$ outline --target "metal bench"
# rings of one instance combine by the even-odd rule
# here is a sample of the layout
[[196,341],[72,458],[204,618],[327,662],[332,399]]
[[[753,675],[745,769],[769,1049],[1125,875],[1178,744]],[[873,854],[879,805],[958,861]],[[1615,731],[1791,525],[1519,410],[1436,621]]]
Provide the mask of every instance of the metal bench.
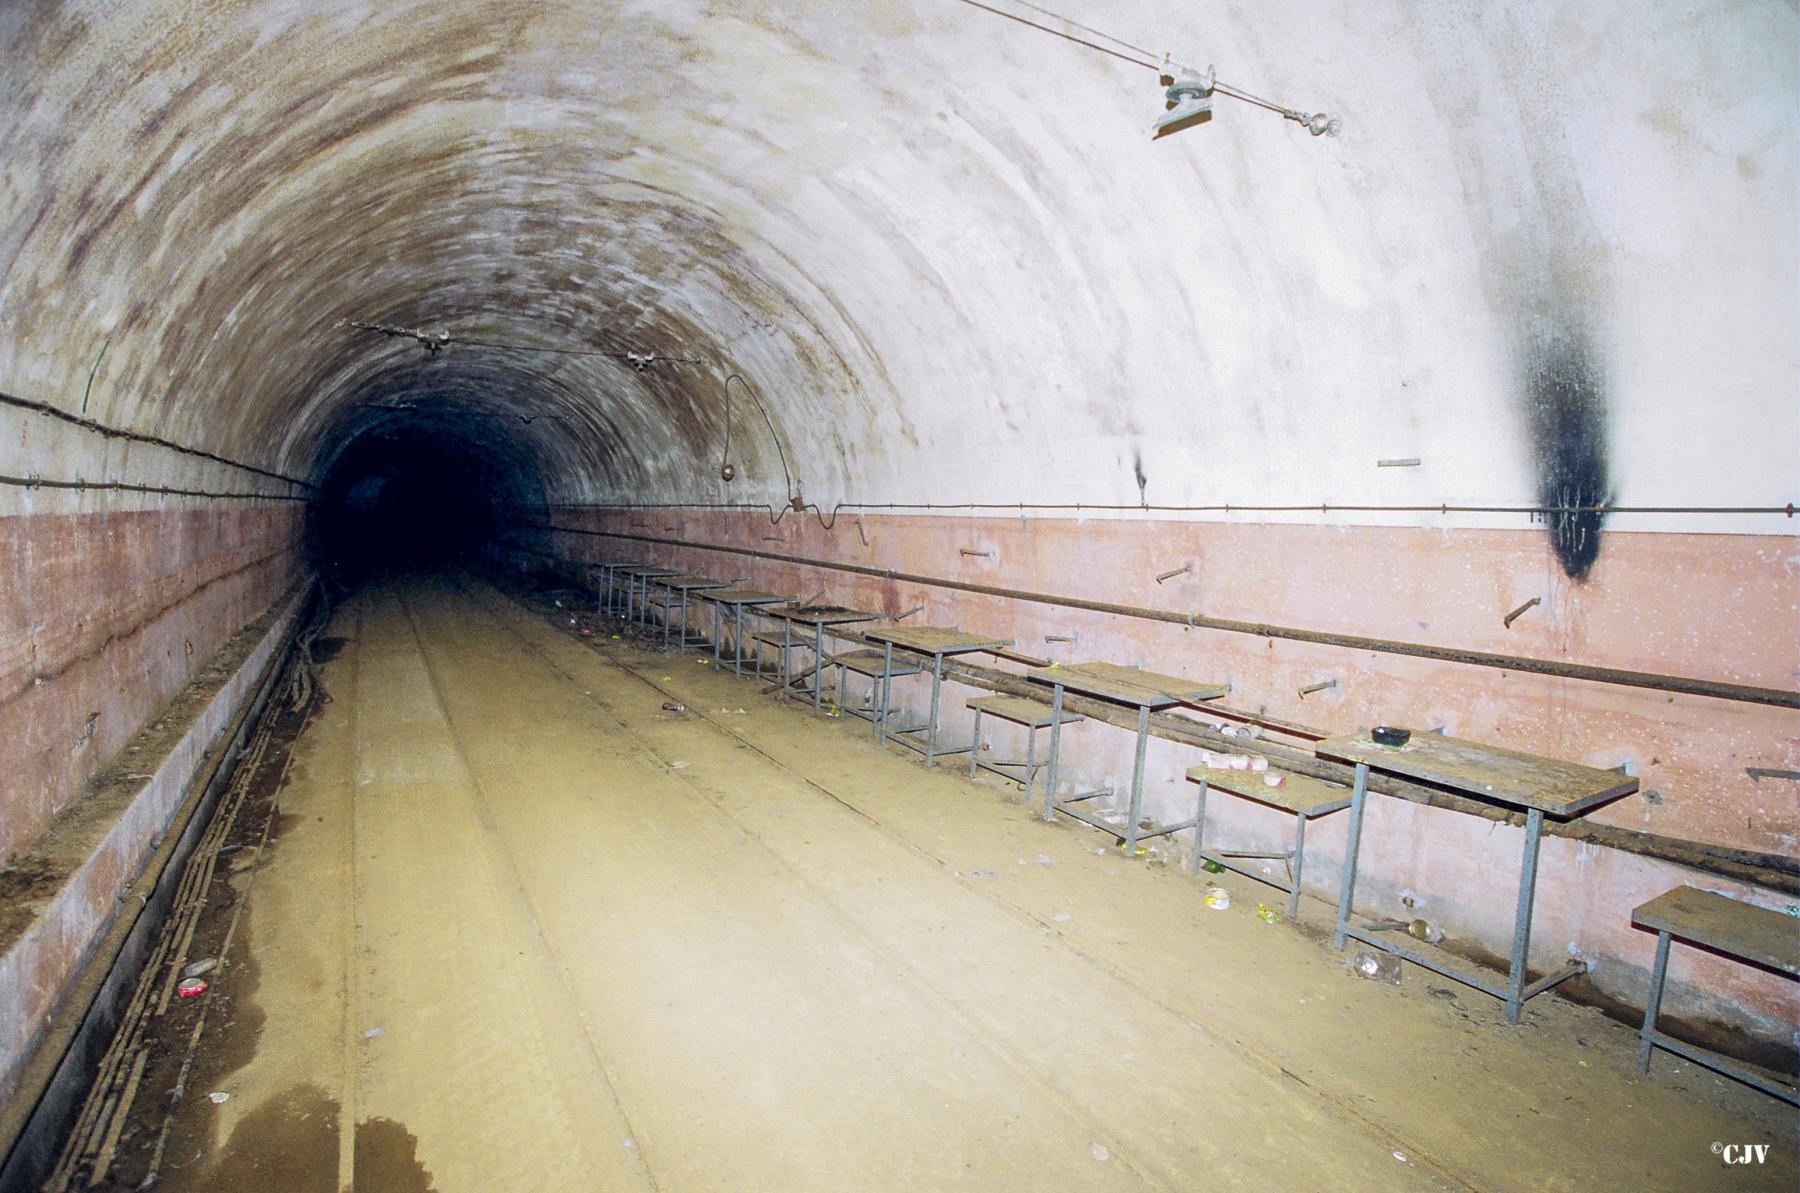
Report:
[[[968,700],[965,706],[974,711],[973,747],[970,751],[969,777],[974,778],[979,770],[986,770],[1023,785],[1026,800],[1030,800],[1037,772],[1048,760],[1037,760],[1035,745],[1038,731],[1055,723],[1056,712],[1048,705],[1025,697],[995,695]],[[1023,760],[984,760],[980,758],[981,725],[984,714],[1024,726],[1028,729],[1026,754]],[[1064,711],[1060,714],[1063,725],[1085,720],[1082,714]]]
[[[1306,821],[1350,806],[1351,790],[1322,780],[1272,768],[1262,772],[1199,766],[1188,769],[1187,778],[1199,785],[1196,799],[1194,869],[1198,874],[1205,860],[1289,893],[1288,919],[1296,919],[1302,886]],[[1284,852],[1205,848],[1205,814],[1208,791],[1215,788],[1230,794],[1287,811],[1295,816],[1294,846]],[[1281,860],[1287,875],[1286,881],[1240,863],[1240,859]],[[1280,775],[1281,786],[1267,786],[1264,775]]]
[[[879,696],[885,689],[881,679],[919,675],[923,669],[921,665],[906,658],[894,660],[890,669],[884,670],[885,652],[864,648],[826,657],[821,669],[831,667],[838,667],[838,685],[837,706],[847,714],[866,720],[877,726],[881,723],[883,710],[877,707]],[[868,710],[850,708],[847,703],[847,676],[851,671],[872,680]]]
[[785,630],[766,630],[750,634],[751,642],[773,647],[777,657],[777,666],[773,675],[764,674],[760,645],[753,657],[753,674],[776,689],[791,684],[791,651],[803,648],[817,653],[817,640],[813,635]]
[[1655,1029],[1667,972],[1671,940],[1677,938],[1727,956],[1791,976],[1800,975],[1800,924],[1792,917],[1697,888],[1682,886],[1667,892],[1632,910],[1632,924],[1658,933],[1654,966],[1641,1034],[1639,1070],[1648,1073],[1653,1051],[1657,1046],[1729,1076],[1791,1104],[1800,1105],[1800,1091],[1788,1081],[1777,1080],[1706,1049],[1673,1038]]

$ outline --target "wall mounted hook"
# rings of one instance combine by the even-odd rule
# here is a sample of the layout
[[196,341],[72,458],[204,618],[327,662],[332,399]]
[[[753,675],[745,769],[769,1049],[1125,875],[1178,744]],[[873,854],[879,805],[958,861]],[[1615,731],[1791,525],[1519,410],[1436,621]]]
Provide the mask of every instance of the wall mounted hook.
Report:
[[1179,567],[1162,573],[1154,577],[1159,585],[1170,579],[1193,571],[1194,563],[1190,560]]
[[1540,604],[1543,598],[1534,596],[1503,617],[1503,627],[1509,630],[1514,621],[1530,609]]

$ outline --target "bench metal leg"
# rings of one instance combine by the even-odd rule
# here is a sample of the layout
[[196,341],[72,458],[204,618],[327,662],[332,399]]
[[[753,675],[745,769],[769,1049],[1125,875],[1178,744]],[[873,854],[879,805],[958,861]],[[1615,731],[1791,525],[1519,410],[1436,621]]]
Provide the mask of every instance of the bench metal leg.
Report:
[[925,763],[928,768],[933,767],[935,759],[942,675],[943,655],[940,653],[933,656],[934,663],[925,755]]
[[1047,767],[1047,780],[1045,789],[1042,816],[1045,821],[1054,820],[1054,806],[1057,787],[1060,752],[1061,718],[1064,690],[1060,683],[1053,683],[1050,751]]
[[743,657],[742,653],[744,608],[742,604],[734,604],[734,631],[733,636],[734,676],[741,677]]
[[1035,745],[1038,728],[1034,722],[1028,729],[1028,745],[1025,770],[1026,778],[1024,789],[1024,798],[1027,805],[1031,802],[1038,765]]
[[1655,1044],[1655,1028],[1660,1009],[1660,1003],[1665,983],[1671,942],[1671,934],[1659,931],[1651,983],[1641,1033],[1639,1067],[1641,1072],[1648,1073]]
[[1306,817],[1302,814],[1296,814],[1295,842],[1290,873],[1291,890],[1287,916],[1291,921],[1296,919],[1300,898],[1304,856],[1304,839],[1306,828]]
[[1368,767],[1366,763],[1358,763],[1355,770],[1350,809],[1350,817],[1334,936],[1335,948],[1341,951],[1347,942],[1346,931],[1350,918],[1354,892],[1356,864],[1359,848],[1366,794]]
[[826,656],[824,649],[824,626],[822,621],[814,624],[815,636],[814,640],[815,662],[813,681],[813,698],[815,716],[821,712],[822,704],[823,672]]
[[723,605],[716,603],[713,605],[714,611],[714,625],[713,658],[716,667],[720,664],[721,654],[723,611]]
[[969,777],[973,780],[977,775],[981,742],[981,729],[982,711],[979,707],[974,709],[973,742],[970,752]]
[[1526,836],[1520,876],[1518,902],[1515,920],[1506,1005],[1506,1020],[1510,1025],[1518,1022],[1523,1004],[1526,979],[1526,968],[1543,814],[1541,810],[1533,808],[1527,812]]
[[1208,784],[1201,780],[1197,785],[1195,820],[1195,832],[1194,851],[1192,867],[1195,874],[1203,873],[1204,824],[1205,810],[1208,791]]
[[891,699],[891,688],[893,645],[891,641],[884,644],[884,656],[883,673],[881,679],[882,699],[877,721],[877,739],[879,743],[885,744],[887,733],[887,724],[888,710]]
[[1134,854],[1139,832],[1139,822],[1141,813],[1143,774],[1148,741],[1150,707],[1142,704],[1139,708],[1136,747],[1128,823],[1126,827],[1126,838],[1124,846],[1127,855]]

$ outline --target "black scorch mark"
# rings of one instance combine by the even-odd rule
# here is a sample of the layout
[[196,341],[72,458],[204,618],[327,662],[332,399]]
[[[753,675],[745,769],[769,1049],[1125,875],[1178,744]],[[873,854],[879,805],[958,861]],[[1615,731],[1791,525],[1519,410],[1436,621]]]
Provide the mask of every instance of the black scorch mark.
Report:
[[1586,578],[1600,553],[1603,510],[1610,499],[1606,404],[1603,383],[1584,336],[1562,334],[1541,338],[1533,354],[1526,384],[1527,411],[1539,500],[1557,557],[1567,575],[1578,582]]
[[1134,474],[1140,493],[1140,505],[1147,504],[1146,492],[1147,478],[1142,462],[1141,453],[1134,451]]

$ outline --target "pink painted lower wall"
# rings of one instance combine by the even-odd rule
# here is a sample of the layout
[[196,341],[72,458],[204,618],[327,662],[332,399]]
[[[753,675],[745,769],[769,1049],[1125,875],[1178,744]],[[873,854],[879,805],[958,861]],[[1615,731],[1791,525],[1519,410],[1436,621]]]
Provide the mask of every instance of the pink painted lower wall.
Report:
[[265,505],[78,514],[37,514],[0,518],[0,738],[6,778],[0,785],[0,865],[26,844],[75,799],[84,784],[142,727],[157,716],[201,667],[243,626],[266,611],[298,576],[302,511],[295,505]]
[[0,947],[0,1012],[0,1103],[11,1096],[34,1047],[48,1029],[121,906],[119,895],[140,879],[157,840],[194,787],[207,754],[231,724],[302,614],[306,592],[295,588],[275,621],[246,651],[237,666],[220,677],[216,687],[138,785],[127,793],[106,824],[86,826],[93,839],[91,851],[51,892],[35,902],[29,927]]
[[[843,516],[829,530],[812,516],[684,510],[595,511],[554,510],[558,524],[754,549],[1154,608],[1793,690],[1800,675],[1800,552],[1793,537],[1612,532],[1585,584],[1564,578],[1542,532],[1198,523],[1145,520]],[[804,597],[823,589],[832,601],[891,614],[924,604],[910,623],[954,624],[1014,638],[1022,651],[1063,661],[1103,658],[1232,684],[1226,705],[1337,733],[1384,722],[1418,726],[1603,767],[1630,764],[1644,790],[1591,814],[1602,823],[1787,856],[1796,854],[1800,813],[1791,781],[1751,779],[1746,767],[1800,768],[1795,711],[1151,622],[708,551],[561,534],[547,545],[571,559],[639,556]],[[1379,798],[1371,803],[1359,868],[1359,909],[1426,915],[1463,942],[1504,955],[1509,945],[1523,831],[1439,809]],[[1531,957],[1538,968],[1584,956],[1601,993],[1641,1007],[1655,939],[1629,926],[1631,907],[1684,881],[1787,910],[1792,900],[1637,856],[1551,837],[1543,847]],[[1792,1045],[1800,1006],[1793,981],[1678,949],[1667,1008]],[[1126,783],[1131,764],[1129,733],[1089,723],[1068,736],[1068,761],[1084,781]],[[1160,819],[1190,811],[1192,749],[1156,740],[1148,757],[1147,807]],[[1281,817],[1238,801],[1214,799],[1208,833],[1252,847],[1276,843],[1288,827]],[[1335,903],[1346,826],[1340,814],[1309,830],[1307,889]],[[951,686],[945,700],[949,733],[967,735],[966,690]],[[1506,628],[1502,618],[1535,595],[1542,601]],[[1193,570],[1159,585],[1153,577],[1191,561]],[[1336,688],[1302,697],[1298,689],[1328,678]],[[1080,635],[1077,646],[1044,642],[1045,635]]]

